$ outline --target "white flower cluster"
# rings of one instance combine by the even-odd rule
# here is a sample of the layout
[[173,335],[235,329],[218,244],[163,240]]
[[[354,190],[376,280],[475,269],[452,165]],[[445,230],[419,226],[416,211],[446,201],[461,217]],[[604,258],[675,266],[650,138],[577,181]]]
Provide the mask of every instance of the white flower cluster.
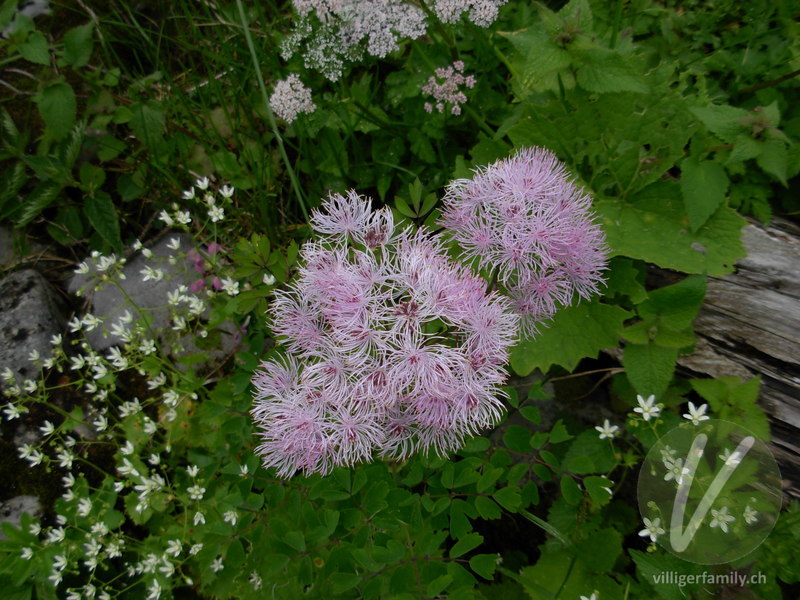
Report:
[[292,0],[301,20],[284,42],[281,54],[287,59],[303,48],[305,67],[321,71],[328,79],[335,81],[341,76],[345,64],[360,59],[365,50],[370,55],[382,58],[399,48],[399,41],[404,38],[417,39],[426,32],[425,13],[412,3],[400,0],[343,0],[336,2],[325,0]]
[[300,114],[313,112],[316,107],[312,99],[311,90],[303,84],[297,75],[293,73],[286,78],[277,82],[269,101],[270,107],[277,117],[291,124]]
[[487,27],[493,23],[497,18],[500,7],[506,4],[507,0],[434,0],[432,8],[438,18],[445,23],[456,23],[461,17],[464,12],[468,12],[468,18],[475,24],[482,27]]

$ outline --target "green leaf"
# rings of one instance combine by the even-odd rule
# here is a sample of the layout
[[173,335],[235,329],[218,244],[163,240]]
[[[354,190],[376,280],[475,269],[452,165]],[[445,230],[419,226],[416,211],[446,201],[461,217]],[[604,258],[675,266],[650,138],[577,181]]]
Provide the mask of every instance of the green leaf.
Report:
[[64,49],[63,56],[66,61],[76,68],[81,67],[88,63],[91,56],[93,41],[92,37],[94,24],[90,23],[70,29],[64,36]]
[[130,125],[137,138],[143,143],[148,146],[154,146],[161,140],[165,124],[165,114],[158,104],[152,102],[138,103],[131,106],[132,116],[130,120]]
[[357,585],[362,581],[362,577],[353,573],[333,573],[330,578],[331,587],[331,591],[336,594],[339,594],[351,589]]
[[712,105],[704,107],[694,107],[689,109],[710,131],[726,142],[734,142],[737,137],[747,129],[743,122],[751,116],[751,113],[743,109],[734,107],[727,105]]
[[510,512],[516,512],[521,503],[519,488],[515,486],[507,486],[509,487],[502,488],[498,490],[492,495],[493,499],[499,503],[504,508]]
[[523,99],[534,93],[549,90],[558,90],[558,73],[564,73],[564,78],[567,79],[566,87],[572,87],[572,76],[568,74],[567,69],[571,63],[571,58],[569,52],[557,46],[551,39],[548,33],[541,24],[537,23],[525,29],[514,32],[499,32],[510,41],[516,52],[512,55],[513,77],[514,92],[519,98]]
[[62,187],[60,183],[48,181],[41,181],[27,197],[21,212],[17,218],[17,226],[22,226],[27,224],[40,215],[42,211],[52,203],[61,191]]
[[119,253],[122,248],[122,244],[120,234],[120,227],[117,213],[110,195],[102,191],[97,191],[94,196],[87,196],[85,203],[85,213],[89,221],[102,238],[107,242]]
[[525,376],[536,368],[546,371],[553,365],[559,365],[570,371],[585,357],[595,358],[602,349],[616,347],[624,319],[629,318],[630,313],[622,308],[601,303],[596,300],[561,309],[547,328],[543,328],[534,340],[521,341],[513,349],[511,355],[511,366],[518,375]]
[[482,519],[491,520],[500,518],[502,515],[502,510],[492,499],[485,496],[476,496],[474,503],[475,507]]
[[509,425],[503,436],[503,443],[510,451],[525,453],[530,449],[530,445],[531,431],[526,427],[519,425]]
[[485,579],[492,580],[497,566],[498,558],[498,554],[479,554],[470,558],[469,564],[471,569],[476,573]]
[[302,533],[298,531],[291,531],[284,534],[283,541],[291,547],[301,552],[305,551],[306,547],[305,543],[305,539]]
[[565,473],[561,476],[560,483],[560,487],[563,498],[569,504],[574,506],[579,504],[583,498],[583,495],[580,488],[571,475]]
[[612,494],[608,492],[612,482],[605,477],[599,476],[589,476],[584,478],[583,483],[586,490],[594,505],[598,507],[602,507],[609,503],[612,497]]
[[571,473],[582,475],[590,473],[604,473],[609,471],[617,464],[608,440],[600,440],[597,430],[589,429],[578,435],[570,445],[563,459],[563,467]]
[[746,254],[741,241],[741,229],[747,222],[730,208],[720,207],[697,232],[691,232],[684,212],[677,185],[664,182],[652,185],[641,192],[637,201],[633,204],[610,200],[604,200],[596,203],[595,208],[601,219],[613,255],[622,255],[654,263],[661,267],[691,273],[706,273],[710,275],[722,275],[732,272],[735,261]]
[[541,421],[541,417],[539,408],[535,406],[525,406],[520,409],[520,414],[527,420],[538,426]]
[[75,94],[71,86],[64,82],[58,82],[49,85],[43,89],[37,101],[40,114],[45,124],[45,132],[51,139],[59,140],[65,137],[71,130],[75,123],[77,106]]
[[575,544],[574,550],[576,554],[586,565],[589,571],[600,574],[611,572],[617,559],[622,552],[622,535],[614,529],[606,528],[594,532],[585,539]]
[[460,538],[453,546],[450,550],[449,555],[452,558],[456,558],[472,550],[478,546],[483,542],[483,536],[477,533],[470,533]]
[[705,297],[707,282],[707,277],[703,275],[692,275],[675,284],[666,286],[650,292],[648,299],[637,307],[638,314],[645,319],[659,317],[674,329],[681,330],[687,329],[695,319]]
[[727,175],[724,169],[719,163],[709,160],[701,162],[694,158],[688,158],[681,164],[681,176],[680,185],[683,198],[692,231],[696,232],[718,208],[723,202],[729,183]]
[[757,164],[767,173],[773,176],[785,186],[783,187],[787,187],[788,167],[788,151],[785,143],[778,140],[769,140],[763,144],[763,149],[760,155],[756,159]]
[[576,53],[584,63],[577,70],[577,83],[586,90],[595,93],[630,92],[643,94],[649,91],[641,75],[637,74],[631,66],[631,58],[622,56],[618,53],[604,49],[594,49]]
[[658,397],[666,390],[672,379],[678,355],[678,349],[661,347],[653,344],[642,345],[636,344],[626,344],[623,354],[623,364],[628,379],[639,394],[646,396],[653,394]]
[[573,437],[568,431],[562,420],[563,419],[558,419],[552,428],[549,434],[549,441],[553,444],[557,444],[572,439]]
[[642,271],[636,267],[634,261],[623,257],[615,257],[610,260],[605,289],[603,291],[604,296],[611,298],[618,294],[628,297],[634,304],[638,304],[647,298],[647,291],[642,283],[644,279]]
[[34,30],[30,35],[25,43],[19,46],[20,54],[28,61],[36,64],[45,65],[49,65],[50,61],[48,46],[45,36],[40,32]]

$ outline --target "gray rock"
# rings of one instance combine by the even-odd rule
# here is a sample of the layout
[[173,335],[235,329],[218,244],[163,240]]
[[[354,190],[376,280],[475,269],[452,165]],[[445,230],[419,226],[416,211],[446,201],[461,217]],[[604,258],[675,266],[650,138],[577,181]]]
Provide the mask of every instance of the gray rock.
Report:
[[28,269],[13,273],[0,280],[0,369],[8,367],[15,375],[18,382],[24,379],[38,379],[39,368],[31,363],[28,356],[35,349],[43,359],[51,355],[50,337],[63,331],[64,319],[59,299],[51,285],[36,270]]
[[[22,515],[27,512],[33,516],[37,517],[41,511],[41,504],[38,498],[34,496],[23,495],[12,498],[0,504],[0,525],[7,522],[15,527],[19,527]],[[0,541],[4,541],[8,539],[4,534],[0,526]]]
[[[168,247],[171,239],[177,237],[180,241],[180,248],[183,253],[194,247],[194,241],[188,234],[176,233],[164,237],[149,249],[153,253],[149,258],[138,252],[122,269],[123,277],[95,289],[91,287],[91,278],[87,275],[76,275],[68,282],[68,291],[91,297],[91,313],[103,321],[105,327],[98,327],[85,335],[94,350],[101,351],[120,343],[119,339],[109,333],[112,327],[127,310],[137,319],[140,315],[137,306],[150,320],[150,330],[164,341],[164,332],[171,327],[168,293],[183,285],[189,287],[200,276],[188,259],[170,261],[170,257],[176,257],[178,253]],[[222,358],[233,349],[238,341],[235,325],[226,322],[219,328],[221,333],[219,342],[212,352],[212,360]],[[158,281],[143,281],[142,270],[148,267],[163,269],[164,277]],[[173,353],[178,355],[198,351],[191,339],[187,337],[180,341],[181,347]]]

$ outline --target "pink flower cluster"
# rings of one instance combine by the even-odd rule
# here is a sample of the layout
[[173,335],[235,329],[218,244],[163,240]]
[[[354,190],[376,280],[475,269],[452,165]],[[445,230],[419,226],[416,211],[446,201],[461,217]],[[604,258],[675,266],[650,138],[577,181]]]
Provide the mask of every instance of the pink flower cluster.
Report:
[[[437,68],[434,76],[430,77],[427,84],[421,88],[423,93],[433,96],[436,102],[435,107],[438,112],[444,112],[445,105],[449,104],[451,115],[459,115],[461,111],[461,105],[467,101],[467,97],[461,89],[462,85],[470,89],[475,86],[476,80],[472,75],[467,76],[463,75],[464,62],[459,60],[445,68]],[[423,105],[427,112],[431,113],[434,107],[431,103],[427,102]]]
[[607,260],[605,238],[591,211],[591,198],[572,181],[563,165],[551,151],[535,147],[522,149],[512,156],[478,171],[473,178],[454,181],[447,188],[441,222],[462,249],[462,258],[481,268],[493,271],[511,299],[515,311],[522,316],[521,333],[526,336],[535,335],[539,323],[552,317],[559,307],[570,305],[575,295],[586,298],[597,292]]
[[[209,263],[206,257],[212,259],[222,250],[222,246],[216,242],[212,242],[206,246],[205,256],[193,248],[187,253],[187,257],[191,262],[195,271],[202,276],[191,283],[189,290],[193,293],[197,293],[203,290],[206,286],[206,278],[212,274]],[[222,289],[222,284],[218,276],[214,276],[211,280],[211,285],[214,290],[218,291]]]
[[257,449],[266,467],[275,467],[279,476],[288,477],[297,472],[327,474],[334,466],[349,466],[369,460],[375,455],[401,460],[420,450],[444,454],[462,445],[464,438],[498,422],[503,410],[501,399],[509,346],[516,340],[518,321],[506,298],[486,290],[486,282],[450,261],[440,241],[424,231],[396,230],[390,210],[372,211],[369,200],[351,192],[345,196],[332,194],[312,216],[311,225],[321,236],[319,241],[305,244],[301,253],[303,266],[289,291],[278,293],[272,308],[273,328],[289,353],[283,358],[263,362],[253,379],[256,403],[251,413],[260,430],[261,443]]

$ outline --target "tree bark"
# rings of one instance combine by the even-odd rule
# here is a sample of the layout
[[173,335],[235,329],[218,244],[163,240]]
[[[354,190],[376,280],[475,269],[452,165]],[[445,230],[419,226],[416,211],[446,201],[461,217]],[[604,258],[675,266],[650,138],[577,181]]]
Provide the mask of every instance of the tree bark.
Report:
[[776,219],[767,227],[752,222],[743,229],[743,240],[748,256],[738,262],[735,273],[722,277],[710,277],[705,301],[694,324],[698,340],[695,351],[679,357],[679,369],[686,375],[698,377],[736,376],[748,378],[761,374],[762,378],[759,402],[769,417],[772,436],[771,446],[781,469],[786,495],[800,499],[800,227],[788,221]]

